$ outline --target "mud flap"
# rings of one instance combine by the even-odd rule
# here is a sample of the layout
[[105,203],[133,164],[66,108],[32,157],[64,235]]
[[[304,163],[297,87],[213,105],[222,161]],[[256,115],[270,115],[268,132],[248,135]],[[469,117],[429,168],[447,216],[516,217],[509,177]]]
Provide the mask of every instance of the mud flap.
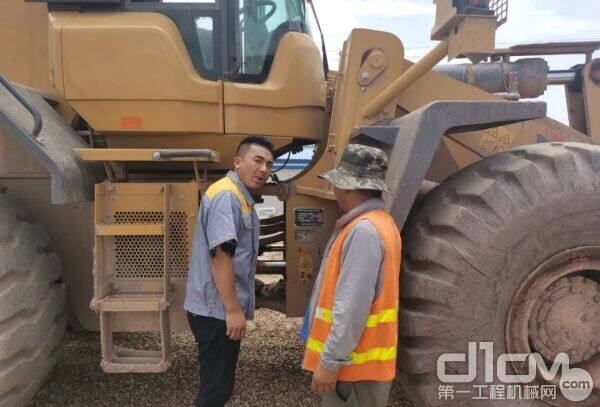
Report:
[[391,194],[383,197],[388,209],[401,229],[415,200],[417,193],[440,143],[443,135],[473,130],[481,130],[511,123],[541,118],[546,115],[546,104],[542,102],[474,101],[437,101],[425,106],[413,112],[382,126],[368,126],[356,129],[353,133],[353,142],[369,142],[371,139],[388,151],[389,157],[389,165],[386,177],[386,181],[392,190]]
[[83,148],[90,147],[84,141],[57,113],[41,94],[32,89],[14,84],[0,76],[0,125],[38,160],[51,174],[52,203],[60,204],[89,201],[93,200],[93,186],[100,172],[97,166],[83,164],[73,153],[73,148]]

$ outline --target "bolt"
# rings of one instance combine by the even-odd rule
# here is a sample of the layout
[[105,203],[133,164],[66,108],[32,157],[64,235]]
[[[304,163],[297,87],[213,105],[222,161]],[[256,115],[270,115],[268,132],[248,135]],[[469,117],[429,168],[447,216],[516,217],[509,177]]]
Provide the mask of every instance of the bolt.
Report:
[[110,192],[114,192],[115,191],[115,187],[111,185],[111,186],[108,187],[108,191]]
[[192,218],[196,217],[195,216],[195,214],[194,213],[190,213],[189,217]]
[[364,72],[362,73],[361,74],[361,81],[368,82],[371,78],[370,74],[368,72]]
[[361,90],[364,94],[367,90],[367,88],[365,87],[361,87]]
[[161,155],[160,152],[153,152],[152,157],[155,160],[159,160],[161,159]]

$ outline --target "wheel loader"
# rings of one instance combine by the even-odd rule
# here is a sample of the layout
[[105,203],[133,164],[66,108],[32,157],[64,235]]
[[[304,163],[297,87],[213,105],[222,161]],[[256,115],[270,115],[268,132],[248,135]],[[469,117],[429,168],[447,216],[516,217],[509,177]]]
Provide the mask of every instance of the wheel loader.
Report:
[[[592,57],[600,42],[529,44],[497,49],[494,32],[507,18],[508,0],[435,0],[436,18],[430,37],[438,44],[417,62],[407,61],[403,42],[391,33],[355,28],[344,43],[338,70],[330,70],[318,31],[311,33],[312,3],[304,0],[218,0],[186,3],[149,0],[3,0],[0,5],[0,359],[0,406],[24,405],[33,397],[55,362],[66,327],[100,331],[101,365],[106,373],[160,373],[170,368],[170,333],[188,329],[182,306],[192,237],[201,195],[230,168],[236,147],[246,135],[264,135],[274,143],[278,158],[315,146],[309,166],[289,180],[268,182],[257,194],[256,201],[274,197],[283,203],[284,214],[261,220],[259,275],[281,275],[278,289],[258,290],[256,304],[302,317],[321,258],[323,245],[339,214],[331,187],[315,175],[334,167],[348,142],[380,146],[391,158],[386,180],[393,190],[383,198],[402,232],[404,247],[398,319],[398,370],[402,385],[416,405],[482,405],[493,401],[474,400],[465,392],[442,399],[439,363],[444,354],[465,354],[472,344],[493,344],[493,352],[477,352],[477,375],[471,375],[471,360],[455,358],[444,371],[469,376],[468,386],[501,384],[497,375],[482,372],[483,361],[504,354],[540,354],[545,363],[567,354],[571,365],[589,372],[595,383],[583,405],[600,404],[600,62]],[[564,86],[569,126],[547,117],[545,103],[533,101],[550,86]],[[122,347],[117,332],[159,332],[160,341],[152,351]],[[544,55],[584,55],[585,62],[563,71],[551,71]],[[544,400],[514,399],[509,405],[551,404],[568,406],[572,401],[560,393]],[[527,376],[528,365],[513,359],[504,366],[513,375]],[[558,384],[534,368],[533,384]],[[445,58],[464,63],[440,65]]]

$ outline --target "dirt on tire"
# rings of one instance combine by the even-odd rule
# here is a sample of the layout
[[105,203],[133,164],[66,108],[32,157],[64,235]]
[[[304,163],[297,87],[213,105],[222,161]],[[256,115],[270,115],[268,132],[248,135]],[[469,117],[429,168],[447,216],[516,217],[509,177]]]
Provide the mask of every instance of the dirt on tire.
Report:
[[[423,206],[411,214],[403,233],[404,259],[401,281],[399,367],[403,386],[417,404],[434,405],[444,404],[479,405],[494,404],[494,400],[471,400],[478,392],[472,385],[489,385],[484,380],[482,351],[477,352],[477,377],[473,383],[454,384],[454,389],[470,390],[470,394],[441,401],[438,387],[443,384],[436,375],[437,358],[443,353],[467,353],[468,342],[494,342],[494,357],[506,352],[505,329],[506,315],[518,287],[535,267],[556,253],[580,246],[600,246],[600,147],[577,143],[547,143],[517,148],[500,153],[465,168],[429,193]],[[459,374],[467,373],[467,363],[450,364],[448,372]],[[535,404],[536,400],[513,400],[510,405]],[[598,390],[587,402],[598,406]]]
[[13,407],[24,406],[32,398],[43,383],[57,359],[59,347],[65,333],[67,296],[65,286],[60,280],[62,266],[56,254],[47,251],[49,236],[41,226],[32,224],[19,219],[17,209],[9,200],[4,192],[0,191],[0,407],[8,406]]

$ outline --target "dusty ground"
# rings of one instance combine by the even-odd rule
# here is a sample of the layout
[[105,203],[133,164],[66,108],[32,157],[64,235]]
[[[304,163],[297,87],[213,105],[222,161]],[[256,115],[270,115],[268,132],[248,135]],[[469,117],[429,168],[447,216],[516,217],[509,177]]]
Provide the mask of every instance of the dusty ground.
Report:
[[[167,373],[154,375],[112,375],[104,374],[99,367],[100,353],[99,337],[97,333],[83,332],[70,332],[66,336],[61,357],[46,383],[37,394],[30,406],[191,406],[195,397],[195,388],[198,378],[195,357],[195,343],[190,333],[173,335],[173,365]],[[308,376],[301,371],[300,366],[303,347],[298,337],[300,319],[289,319],[274,311],[260,310],[256,314],[255,327],[243,343],[237,371],[236,387],[231,402],[231,406],[318,406],[318,397],[310,393]],[[392,389],[390,406],[411,406],[399,384],[395,383]],[[128,346],[144,346],[157,338],[146,333],[127,336]]]

